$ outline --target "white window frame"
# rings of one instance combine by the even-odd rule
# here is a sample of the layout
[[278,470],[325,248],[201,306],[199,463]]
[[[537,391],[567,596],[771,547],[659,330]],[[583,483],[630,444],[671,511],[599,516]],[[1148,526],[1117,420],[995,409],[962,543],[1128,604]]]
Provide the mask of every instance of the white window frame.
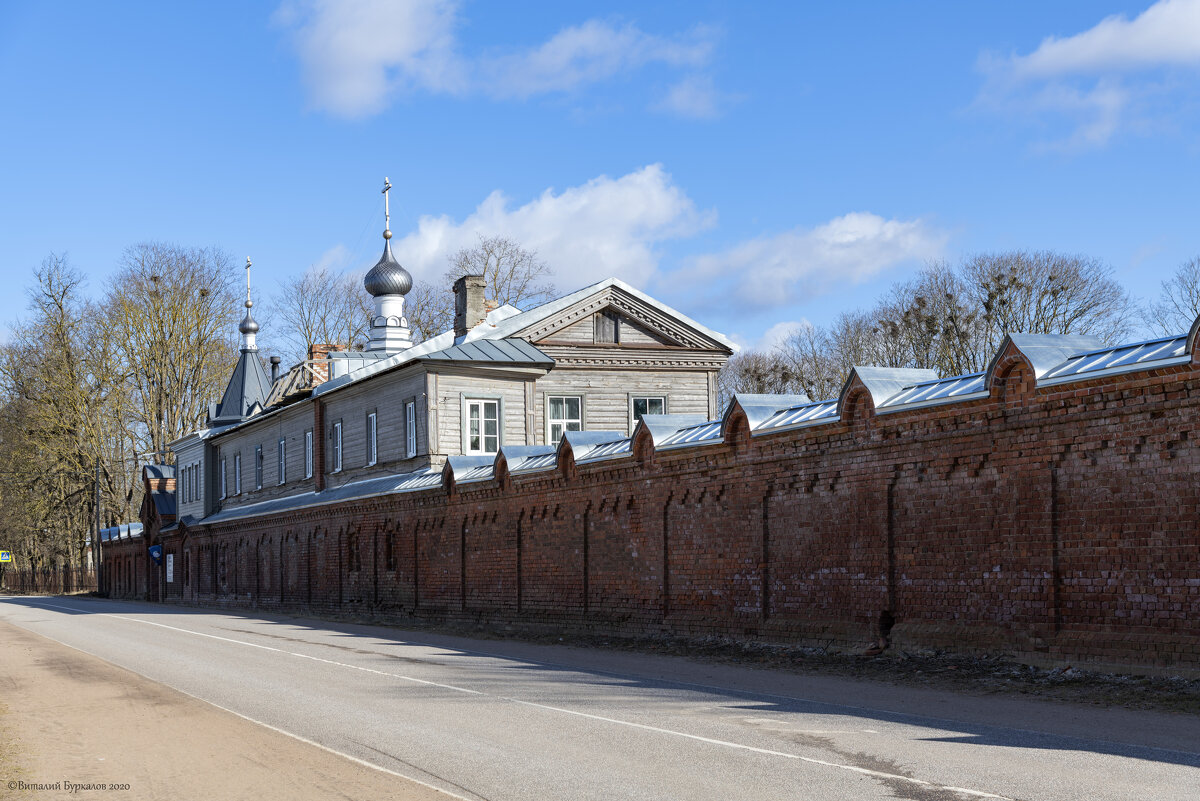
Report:
[[255,453],[255,489],[260,491],[263,487],[264,462],[261,444],[256,446]]
[[[546,439],[546,445],[556,445],[566,431],[579,431],[584,429],[584,395],[546,395],[545,403]],[[552,418],[552,410],[555,400],[569,401],[574,399],[578,404],[578,417],[570,417]],[[556,437],[554,434],[554,429],[556,425],[561,425],[562,429]],[[578,427],[571,428],[572,423]]]
[[332,473],[337,473],[341,472],[343,463],[342,454],[342,447],[343,443],[342,432],[342,421],[340,420],[333,423],[331,436],[332,442],[331,457],[332,455]]
[[[502,398],[497,396],[491,397],[476,397],[464,397],[462,408],[462,442],[464,454],[483,455],[495,454],[503,444],[503,423],[504,419]],[[487,421],[486,410],[490,407],[494,407],[495,411],[496,431],[495,437],[496,449],[489,450],[487,446],[489,437],[486,433],[486,425]],[[471,448],[471,432],[470,428],[471,414],[473,408],[479,408],[480,434],[478,448]]]
[[233,494],[237,495],[241,493],[241,456],[240,451],[234,455],[234,481]]
[[373,411],[366,415],[366,447],[367,453],[366,466],[373,466],[378,462],[377,423],[377,413]]
[[305,433],[305,479],[313,477],[313,431],[308,429]]
[[[638,420],[636,416],[635,405],[637,401],[661,401],[662,405],[662,414],[668,414],[668,397],[665,395],[631,395],[629,401],[629,412],[630,430],[631,432],[636,428]],[[646,414],[652,414],[647,409]]]
[[417,454],[417,436],[415,406],[415,401],[407,401],[405,405],[406,447],[406,458],[414,458]]
[[220,497],[223,501],[227,496],[227,483],[226,479],[227,475],[226,470],[226,459],[223,455],[220,461],[221,483],[221,493]]
[[283,485],[286,480],[286,438],[279,438],[277,445],[278,478],[277,485]]

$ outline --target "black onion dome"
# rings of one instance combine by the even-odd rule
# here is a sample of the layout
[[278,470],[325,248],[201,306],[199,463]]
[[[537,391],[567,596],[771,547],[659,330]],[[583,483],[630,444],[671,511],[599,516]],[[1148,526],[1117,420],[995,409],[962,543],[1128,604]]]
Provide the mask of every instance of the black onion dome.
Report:
[[376,297],[386,295],[405,295],[412,289],[412,278],[408,271],[400,265],[392,255],[389,241],[385,241],[385,246],[383,254],[378,262],[365,276],[364,285],[367,292],[371,295]]

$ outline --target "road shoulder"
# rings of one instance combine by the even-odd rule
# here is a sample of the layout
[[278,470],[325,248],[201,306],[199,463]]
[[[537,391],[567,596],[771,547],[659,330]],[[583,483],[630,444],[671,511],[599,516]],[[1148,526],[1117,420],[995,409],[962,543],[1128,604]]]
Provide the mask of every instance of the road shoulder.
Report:
[[[209,798],[232,799],[286,798],[300,800],[397,798],[415,801],[445,801],[452,796],[364,765],[250,721],[94,657],[0,621],[0,788],[0,798],[76,798],[65,783],[106,785],[103,798],[148,799]],[[58,789],[22,789],[19,783],[59,785]]]

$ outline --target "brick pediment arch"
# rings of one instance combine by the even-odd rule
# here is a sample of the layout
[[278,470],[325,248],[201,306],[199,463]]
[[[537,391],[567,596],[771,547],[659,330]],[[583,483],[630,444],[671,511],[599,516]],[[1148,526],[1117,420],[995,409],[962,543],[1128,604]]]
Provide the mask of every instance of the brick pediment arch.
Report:
[[1200,316],[1198,316],[1191,326],[1186,343],[1187,351],[1191,356],[1191,365],[1196,366],[1200,366],[1200,333]]
[[640,421],[634,432],[631,444],[631,451],[635,459],[640,465],[646,466],[653,465],[655,452],[653,433]]
[[1025,399],[1032,395],[1036,387],[1036,374],[1034,366],[1013,342],[1007,341],[992,362],[985,380],[991,399],[1013,402]]
[[735,399],[726,415],[722,425],[722,435],[724,442],[739,450],[750,442],[751,434],[751,428],[748,415]]
[[578,469],[576,464],[572,446],[565,436],[561,441],[556,456],[556,467],[560,475],[564,481],[569,481],[575,478],[578,474]]
[[862,380],[855,368],[848,378],[839,399],[838,409],[840,420],[849,426],[856,437],[861,440],[869,436],[875,414],[875,403],[872,391]]

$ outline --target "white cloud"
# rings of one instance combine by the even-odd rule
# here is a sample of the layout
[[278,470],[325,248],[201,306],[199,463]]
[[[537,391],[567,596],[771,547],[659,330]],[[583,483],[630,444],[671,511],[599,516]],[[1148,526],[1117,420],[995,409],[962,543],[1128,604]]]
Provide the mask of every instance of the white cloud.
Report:
[[695,260],[693,274],[705,278],[705,284],[724,293],[728,301],[744,308],[766,309],[794,302],[803,291],[816,292],[838,282],[856,283],[875,276],[887,268],[905,262],[931,259],[941,255],[948,236],[922,220],[895,220],[864,212],[854,212],[831,220],[814,228],[798,227],[784,233],[747,240],[721,253],[702,256]]
[[540,94],[568,92],[631,73],[652,64],[692,70],[705,66],[712,57],[717,32],[704,25],[675,36],[658,36],[644,32],[632,24],[619,25],[595,19],[564,28],[542,44],[524,50],[464,56],[457,38],[458,4],[453,0],[286,0],[274,14],[274,23],[290,32],[314,106],[340,116],[357,117],[380,113],[396,95],[416,90],[453,95],[480,93],[493,98],[527,98]]
[[691,75],[671,87],[664,98],[657,104],[656,108],[683,116],[701,119],[708,119],[716,117],[725,98],[715,87],[711,78],[704,75]]
[[774,350],[794,334],[799,331],[812,328],[813,324],[806,319],[796,321],[784,321],[776,323],[769,327],[754,344],[752,349],[763,352],[769,352]]
[[1087,31],[1064,38],[1048,37],[1030,55],[1013,57],[1010,68],[1017,78],[1043,78],[1074,74],[1097,74],[1169,65],[1200,65],[1200,0],[1161,0],[1132,20],[1122,15],[1110,16]]
[[582,86],[599,82],[653,63],[660,63],[675,67],[697,67],[708,62],[713,48],[712,31],[705,27],[698,27],[681,37],[667,38],[646,34],[631,24],[618,27],[604,21],[590,20],[581,25],[565,28],[543,44],[531,50],[487,59],[480,62],[481,80],[493,95],[523,97],[545,93],[570,91]]
[[392,241],[398,259],[417,277],[437,282],[448,267],[448,257],[460,249],[475,245],[479,235],[505,235],[538,253],[554,272],[557,285],[566,291],[613,275],[638,286],[646,286],[658,269],[657,247],[666,240],[689,236],[712,222],[714,215],[699,212],[684,191],[674,185],[669,174],[657,163],[615,179],[602,176],[558,193],[549,188],[533,200],[515,207],[500,190],[493,192],[461,223],[445,215],[420,217],[416,230]]
[[466,66],[456,51],[454,32],[456,24],[456,3],[445,0],[287,0],[277,11],[273,20],[291,30],[314,106],[348,117],[364,116],[381,111],[389,96],[399,90],[419,88],[437,92],[458,92],[466,88]]
[[1173,117],[1184,104],[1170,94],[1191,90],[1192,79],[1167,88],[1156,77],[1171,69],[1200,67],[1200,0],[1160,0],[1132,20],[1123,15],[1110,16],[1086,31],[1067,37],[1047,37],[1032,53],[1002,57],[988,53],[980,57],[980,68],[989,76],[978,102],[1005,115],[1015,114],[1043,119],[1066,118],[1072,129],[1058,140],[1041,144],[1042,149],[1075,150],[1103,147],[1121,130],[1133,127],[1147,128],[1160,127],[1152,121]]

